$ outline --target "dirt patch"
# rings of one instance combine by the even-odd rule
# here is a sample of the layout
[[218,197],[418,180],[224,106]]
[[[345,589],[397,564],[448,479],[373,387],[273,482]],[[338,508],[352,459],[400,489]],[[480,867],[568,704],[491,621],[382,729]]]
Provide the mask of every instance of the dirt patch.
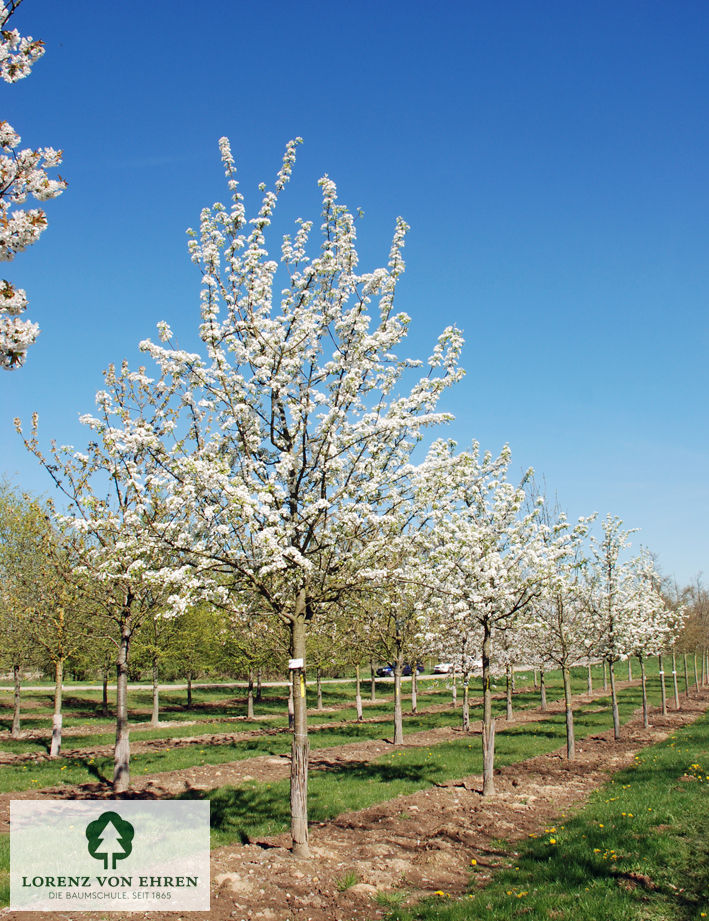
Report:
[[[709,706],[708,689],[664,717],[653,714],[653,727],[645,731],[639,714],[623,727],[621,740],[615,743],[611,731],[582,740],[577,746],[577,761],[568,764],[561,749],[496,771],[496,795],[483,799],[478,792],[482,779],[475,775],[405,796],[311,827],[310,841],[315,860],[295,860],[289,852],[287,834],[259,840],[248,845],[219,848],[212,852],[212,905],[209,917],[215,921],[349,921],[382,918],[388,910],[372,900],[376,892],[405,892],[410,900],[441,890],[454,896],[466,891],[472,859],[477,860],[475,874],[483,883],[497,867],[515,858],[515,843],[568,815],[616,771],[631,764],[635,753],[693,720]],[[131,917],[150,921],[174,921],[175,913],[133,913]],[[71,918],[66,913],[32,913],[32,921],[46,921]],[[182,921],[201,921],[203,913],[180,913]],[[645,879],[628,877],[628,886],[647,886]],[[357,882],[340,892],[349,873]],[[85,913],[87,920],[107,917],[105,913]]]

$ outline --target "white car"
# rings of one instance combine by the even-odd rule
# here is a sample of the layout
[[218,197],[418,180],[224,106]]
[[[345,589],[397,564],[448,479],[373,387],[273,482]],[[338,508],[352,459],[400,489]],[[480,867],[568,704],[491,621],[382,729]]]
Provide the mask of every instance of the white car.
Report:
[[454,664],[446,662],[442,662],[434,665],[433,672],[435,674],[447,674],[453,671]]

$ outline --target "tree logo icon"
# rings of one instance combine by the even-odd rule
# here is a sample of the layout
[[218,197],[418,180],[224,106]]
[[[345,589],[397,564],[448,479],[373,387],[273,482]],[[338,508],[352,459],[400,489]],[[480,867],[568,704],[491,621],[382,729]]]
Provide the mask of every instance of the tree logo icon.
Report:
[[122,860],[129,856],[132,850],[132,842],[134,835],[134,828],[132,824],[122,818],[117,812],[108,811],[103,813],[86,827],[85,834],[88,841],[88,849],[91,856],[98,860],[103,860],[104,869],[116,869],[116,860]]

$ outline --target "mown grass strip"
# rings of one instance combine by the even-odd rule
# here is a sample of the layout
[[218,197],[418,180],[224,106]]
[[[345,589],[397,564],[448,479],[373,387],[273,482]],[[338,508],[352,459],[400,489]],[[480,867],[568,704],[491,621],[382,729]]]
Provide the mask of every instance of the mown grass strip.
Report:
[[[218,716],[227,716],[228,712],[211,710],[207,713],[191,710],[179,715],[180,719],[190,716],[195,723],[188,726],[173,725],[156,728],[132,727],[131,736],[134,741],[186,737],[212,733],[227,733],[264,728],[264,724],[256,720],[240,719],[238,723],[218,721]],[[89,723],[71,717],[71,713],[86,707],[88,703],[84,699],[70,698],[67,705],[64,741],[65,750],[77,750],[112,744],[114,737],[112,721],[93,717]],[[50,721],[31,721],[32,728],[43,728],[47,730],[47,738],[14,740],[6,738],[0,742],[0,751],[19,754],[43,753],[48,749]],[[312,711],[308,715],[311,729],[315,734],[321,725],[339,721],[354,721],[355,715],[352,704],[328,712]],[[450,703],[450,689],[442,687],[444,679],[437,679],[433,687],[426,687],[420,695],[419,704],[421,710],[439,704]],[[389,699],[370,705],[365,708],[366,719],[381,719],[383,724],[392,719],[392,704]],[[530,687],[522,687],[515,695],[515,709],[536,708],[539,704],[539,693]],[[561,676],[551,672],[547,682],[547,695],[550,702],[562,696]],[[576,669],[572,677],[572,689],[576,695],[585,691],[585,669]],[[419,731],[433,726],[421,724],[416,716],[406,716],[405,733]],[[461,711],[451,709],[450,715],[442,716],[435,725],[455,725]],[[71,729],[88,725],[106,729],[91,734],[72,736]],[[287,728],[287,721],[284,715],[281,719],[270,719],[265,729]],[[494,702],[495,714],[502,715],[505,705],[501,699]],[[475,697],[481,689],[475,683],[471,688],[471,697]],[[376,729],[368,738],[377,738],[382,729]],[[174,713],[164,712],[165,719],[173,719]],[[320,741],[318,735],[317,748],[331,743]],[[531,681],[531,676],[520,675],[520,683],[525,677]],[[278,701],[281,711],[285,701]],[[348,689],[346,684],[335,687]],[[343,701],[335,695],[334,700]]]

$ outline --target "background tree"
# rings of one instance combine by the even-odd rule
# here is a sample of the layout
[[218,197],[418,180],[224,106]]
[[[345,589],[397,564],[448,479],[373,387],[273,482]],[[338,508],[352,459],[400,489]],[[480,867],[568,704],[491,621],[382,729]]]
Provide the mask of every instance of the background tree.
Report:
[[595,622],[598,639],[597,651],[607,663],[610,679],[614,736],[616,740],[620,738],[620,722],[617,699],[614,665],[622,656],[627,655],[627,635],[624,630],[623,621],[628,612],[629,597],[628,593],[629,579],[628,563],[622,559],[623,553],[630,545],[628,538],[636,529],[623,530],[621,518],[608,514],[602,523],[603,537],[599,540],[592,536],[593,564],[589,571],[589,608]]
[[641,670],[643,724],[646,729],[649,725],[649,718],[645,661],[647,656],[660,654],[670,638],[671,630],[668,609],[660,592],[660,579],[654,567],[654,563],[650,555],[642,551],[639,556],[630,561],[628,571],[628,584],[625,589],[627,600],[623,621],[619,626],[624,636],[623,644],[630,654],[637,656]]
[[468,617],[461,611],[454,613],[447,609],[444,601],[444,609],[438,629],[429,634],[429,648],[434,649],[441,659],[451,663],[453,674],[461,676],[463,692],[462,713],[462,729],[466,732],[470,731],[470,711],[469,690],[470,680],[475,671],[481,668],[481,652],[477,642],[476,631],[471,631]]
[[455,614],[464,619],[474,638],[474,646],[481,649],[483,692],[483,795],[494,794],[494,721],[492,717],[491,672],[493,645],[498,631],[512,627],[540,590],[543,549],[535,524],[537,509],[524,513],[525,487],[531,470],[516,487],[506,479],[511,454],[506,446],[496,459],[489,452],[482,456],[476,442],[471,450],[454,455],[454,446],[438,442],[430,453],[422,474],[423,498],[428,498],[437,542],[432,561],[436,568],[439,591],[445,595]]
[[151,676],[152,690],[151,725],[157,728],[160,724],[159,713],[160,687],[159,682],[162,662],[168,657],[177,632],[178,625],[175,619],[169,616],[164,616],[164,612],[156,608],[151,616],[145,619],[141,629],[137,634],[133,654],[134,664],[140,669],[147,667]]
[[543,668],[547,663],[561,670],[564,690],[567,747],[567,759],[575,759],[575,742],[571,677],[571,668],[588,657],[593,638],[589,634],[589,620],[584,572],[587,564],[583,548],[591,518],[581,518],[573,528],[564,515],[560,513],[556,521],[551,521],[551,516],[542,512],[541,533],[547,552],[543,571],[542,592],[532,603],[530,609],[531,618],[529,626],[531,650],[536,650],[536,661],[541,662],[543,682]]
[[19,675],[23,657],[26,663],[31,655],[28,646],[32,646],[31,658],[37,663],[50,664],[55,681],[50,757],[57,757],[61,747],[63,678],[65,663],[86,642],[86,628],[80,580],[75,571],[75,548],[65,533],[51,521],[48,509],[37,500],[4,485],[0,491],[0,571],[6,608],[4,615],[6,638],[6,655],[16,659],[12,666],[15,674],[17,703],[13,725],[19,729]]
[[49,455],[45,455],[39,444],[36,413],[29,436],[24,438],[19,419],[14,422],[28,450],[38,458],[67,502],[67,512],[55,515],[61,526],[77,534],[78,571],[84,580],[88,605],[95,616],[103,619],[103,632],[115,645],[117,682],[113,788],[120,793],[130,788],[130,741],[127,708],[128,658],[133,636],[146,620],[166,610],[183,611],[200,585],[190,568],[179,568],[162,547],[157,547],[154,537],[157,517],[167,514],[162,495],[136,486],[135,470],[141,461],[142,446],[134,440],[124,438],[113,425],[112,408],[116,397],[134,405],[152,401],[154,395],[142,373],[132,373],[124,366],[118,375],[112,365],[103,375],[108,389],[97,393],[98,416],[84,415],[79,420],[91,429],[92,437],[84,453],[52,442]]
[[171,675],[186,682],[186,706],[189,710],[193,704],[192,684],[195,678],[225,672],[225,664],[222,654],[219,634],[220,620],[208,602],[200,601],[175,617],[175,630],[170,643],[166,665]]

